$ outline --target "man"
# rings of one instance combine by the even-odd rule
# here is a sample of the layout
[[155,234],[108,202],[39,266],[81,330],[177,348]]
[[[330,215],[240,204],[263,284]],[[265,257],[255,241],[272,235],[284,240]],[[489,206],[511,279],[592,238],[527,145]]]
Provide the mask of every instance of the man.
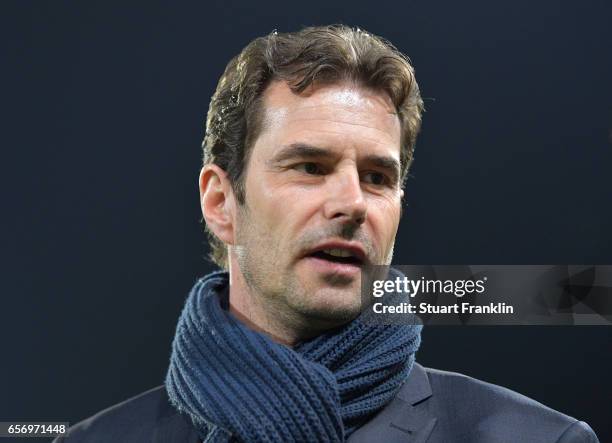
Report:
[[210,235],[213,260],[226,271],[214,273],[195,283],[178,323],[166,384],[111,408],[71,428],[66,442],[199,442],[255,441],[260,442],[594,442],[598,440],[589,426],[513,392],[461,375],[423,368],[413,361],[420,342],[420,327],[405,325],[372,326],[360,320],[360,283],[366,265],[390,264],[401,212],[403,188],[421,121],[422,101],[410,62],[389,44],[363,30],[332,26],[311,28],[289,34],[273,34],[254,40],[228,64],[210,104],[204,147],[204,163],[199,179],[202,212]]

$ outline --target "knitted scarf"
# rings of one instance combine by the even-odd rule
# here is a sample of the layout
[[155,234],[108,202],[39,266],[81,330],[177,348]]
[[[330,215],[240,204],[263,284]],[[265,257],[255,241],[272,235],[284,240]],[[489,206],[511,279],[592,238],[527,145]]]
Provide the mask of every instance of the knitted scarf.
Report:
[[421,327],[408,325],[370,326],[360,321],[360,317],[341,327],[291,348],[273,341],[266,335],[252,331],[228,312],[228,273],[217,272],[200,279],[190,292],[178,323],[165,385],[172,405],[180,412],[189,415],[202,440],[214,429],[223,431],[237,440],[247,442],[345,441],[351,434],[391,401],[410,372],[420,340]]

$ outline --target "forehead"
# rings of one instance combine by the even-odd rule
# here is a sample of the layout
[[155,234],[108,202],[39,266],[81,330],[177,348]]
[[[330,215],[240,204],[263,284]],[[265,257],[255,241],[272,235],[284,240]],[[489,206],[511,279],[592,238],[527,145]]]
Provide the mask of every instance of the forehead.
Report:
[[284,81],[274,81],[263,94],[263,118],[260,136],[268,141],[268,147],[295,142],[308,142],[321,145],[341,147],[356,147],[390,151],[386,153],[399,157],[401,131],[400,122],[392,102],[386,93],[373,90],[350,82],[308,88],[304,93],[295,94]]

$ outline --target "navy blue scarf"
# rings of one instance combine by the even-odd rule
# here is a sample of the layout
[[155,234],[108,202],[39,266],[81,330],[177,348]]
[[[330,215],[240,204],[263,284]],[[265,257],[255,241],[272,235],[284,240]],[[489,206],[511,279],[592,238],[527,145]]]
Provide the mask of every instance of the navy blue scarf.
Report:
[[228,273],[218,272],[200,279],[192,289],[178,323],[166,383],[166,388],[171,402],[177,410],[188,415],[204,439],[213,428],[244,442],[279,442],[314,441],[342,442],[392,400],[411,370],[420,340],[421,327],[404,325],[372,326],[362,323],[359,318],[341,327],[291,348],[273,341],[265,335],[249,329],[228,312]]

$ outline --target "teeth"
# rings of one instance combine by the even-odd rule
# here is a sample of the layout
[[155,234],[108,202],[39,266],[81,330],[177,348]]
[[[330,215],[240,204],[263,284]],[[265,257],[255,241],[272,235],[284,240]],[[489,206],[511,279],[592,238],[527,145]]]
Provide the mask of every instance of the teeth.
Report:
[[351,257],[354,255],[348,251],[341,249],[324,249],[323,252],[329,255],[337,257]]

